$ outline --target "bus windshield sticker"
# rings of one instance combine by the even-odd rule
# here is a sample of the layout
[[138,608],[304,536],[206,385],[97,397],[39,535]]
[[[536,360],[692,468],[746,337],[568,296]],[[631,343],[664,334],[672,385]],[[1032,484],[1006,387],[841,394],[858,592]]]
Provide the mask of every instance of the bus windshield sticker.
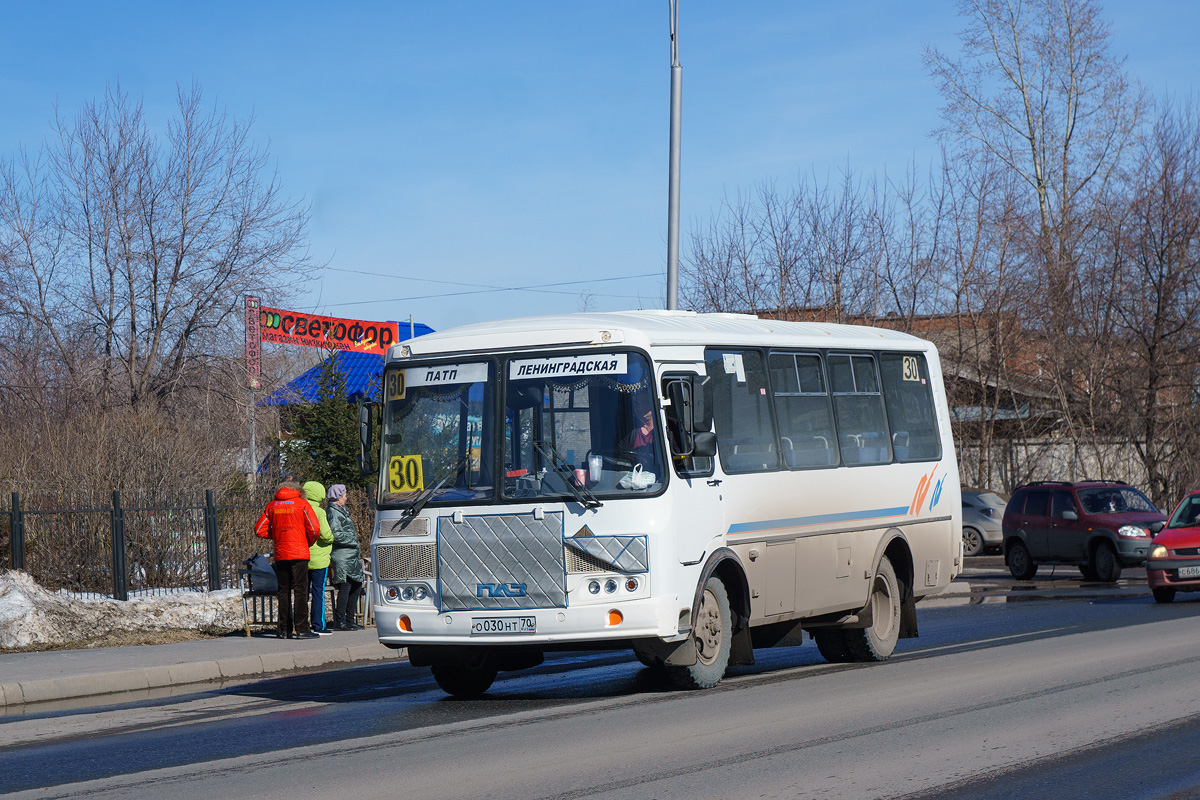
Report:
[[388,469],[388,477],[389,491],[393,493],[410,493],[424,491],[422,458],[419,454],[409,456],[394,456],[389,460]]
[[516,360],[511,361],[509,379],[553,378],[567,376],[610,375],[626,375],[628,371],[627,354],[621,353],[610,353],[579,356],[557,357]]
[[464,384],[486,382],[488,377],[488,365],[484,363],[473,363],[469,364],[456,364],[409,368],[404,371],[407,387],[444,385],[451,384]]
[[746,379],[743,360],[741,353],[725,353],[723,356],[723,363],[725,374],[735,374],[738,385],[746,383]]
[[921,379],[918,358],[913,356],[903,356],[902,369],[902,380],[915,382],[919,381],[923,382]]
[[401,400],[405,398],[405,375],[403,370],[395,370],[387,373],[385,379],[385,397],[386,401]]

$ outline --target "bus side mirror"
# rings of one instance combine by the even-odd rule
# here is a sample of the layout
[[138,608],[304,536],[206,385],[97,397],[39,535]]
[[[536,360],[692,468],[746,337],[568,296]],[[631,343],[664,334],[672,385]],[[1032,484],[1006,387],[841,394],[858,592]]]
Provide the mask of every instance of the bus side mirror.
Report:
[[372,413],[376,403],[366,402],[359,405],[359,429],[360,449],[358,459],[358,465],[360,474],[365,476],[371,474],[375,471],[372,467],[370,456],[371,446],[373,435]]
[[694,424],[691,381],[684,378],[673,378],[666,382],[665,393],[671,407],[670,415],[673,419],[671,434],[671,450],[674,456],[692,456],[692,429]]
[[715,433],[711,432],[700,432],[693,435],[693,457],[712,457],[716,455],[717,449],[717,438]]

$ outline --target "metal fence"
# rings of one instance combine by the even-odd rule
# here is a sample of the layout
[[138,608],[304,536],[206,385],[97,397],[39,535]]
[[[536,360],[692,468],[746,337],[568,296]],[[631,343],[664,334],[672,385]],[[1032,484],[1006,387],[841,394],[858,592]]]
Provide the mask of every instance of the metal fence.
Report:
[[[271,551],[271,543],[253,535],[253,526],[275,490],[271,488],[252,493],[208,490],[191,494],[127,493],[69,498],[50,494],[10,494],[6,508],[0,499],[0,565],[26,571],[43,587],[80,596],[103,596],[126,600],[129,596],[239,587],[237,570],[249,556]],[[352,490],[348,508],[357,528],[363,555],[368,553],[373,513],[365,492]]]
[[161,594],[185,590],[214,590],[238,585],[236,571],[243,559],[270,546],[253,535],[253,525],[270,494],[221,493],[210,490],[193,496],[115,493],[109,496],[68,498],[52,495],[10,495],[7,509],[0,506],[0,562],[27,571],[41,586],[81,596],[108,596],[123,600],[132,595]]

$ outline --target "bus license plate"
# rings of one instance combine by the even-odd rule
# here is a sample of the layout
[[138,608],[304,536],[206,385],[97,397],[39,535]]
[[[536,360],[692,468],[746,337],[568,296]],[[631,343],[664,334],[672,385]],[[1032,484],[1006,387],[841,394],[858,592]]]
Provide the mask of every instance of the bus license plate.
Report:
[[1178,568],[1178,578],[1187,578],[1200,577],[1200,566],[1190,566],[1186,567],[1182,567]]
[[482,618],[472,618],[471,635],[510,634],[532,634],[536,632],[536,617],[484,617]]

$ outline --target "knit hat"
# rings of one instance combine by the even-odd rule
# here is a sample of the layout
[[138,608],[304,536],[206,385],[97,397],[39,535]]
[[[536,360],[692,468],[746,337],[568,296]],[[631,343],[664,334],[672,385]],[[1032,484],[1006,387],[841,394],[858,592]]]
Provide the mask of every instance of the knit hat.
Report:
[[331,501],[336,501],[343,497],[346,493],[346,486],[342,484],[335,484],[330,487],[327,494],[327,498]]

